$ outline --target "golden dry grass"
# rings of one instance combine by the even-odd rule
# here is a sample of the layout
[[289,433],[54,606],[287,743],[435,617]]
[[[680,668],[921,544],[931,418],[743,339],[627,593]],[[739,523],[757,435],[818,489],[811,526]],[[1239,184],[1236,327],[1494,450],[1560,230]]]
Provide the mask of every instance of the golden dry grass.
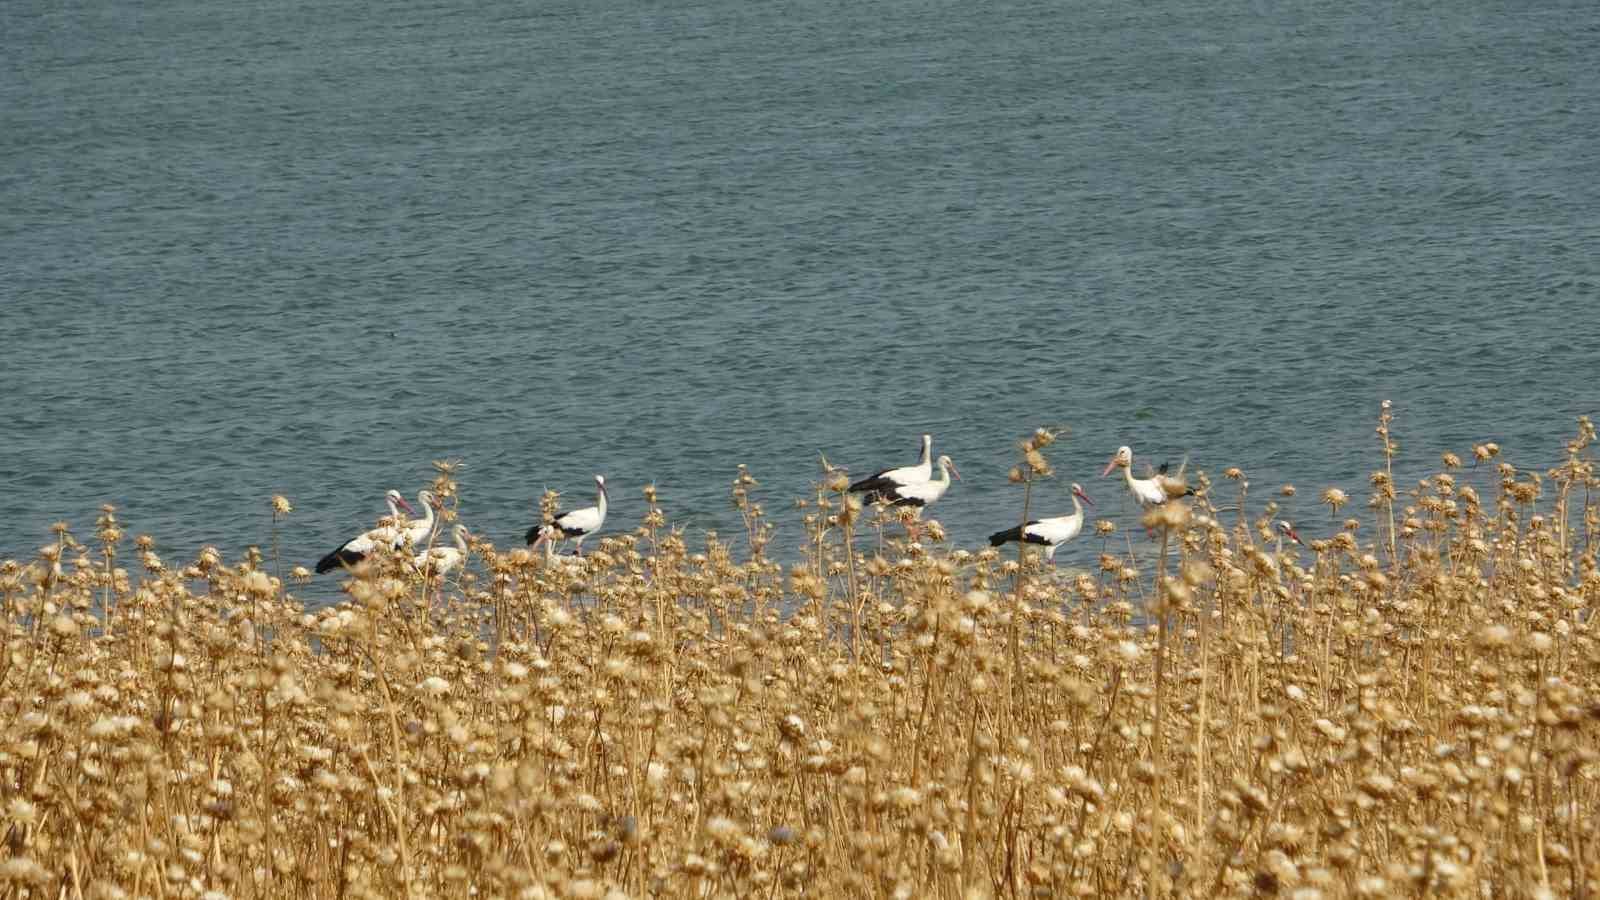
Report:
[[[1495,896],[1593,895],[1598,883],[1600,656],[1591,618],[1600,596],[1600,507],[1586,421],[1563,466],[1537,475],[1502,463],[1488,445],[1409,489],[1396,484],[1388,463],[1373,476],[1374,506],[1307,548],[1280,548],[1270,503],[1252,506],[1239,471],[1148,517],[1156,549],[1135,560],[1122,534],[1106,535],[1100,571],[1057,578],[1034,558],[905,545],[841,494],[841,473],[825,472],[803,507],[809,553],[790,570],[768,558],[772,532],[742,469],[733,493],[748,533],[693,553],[655,504],[637,532],[609,538],[580,566],[476,544],[476,573],[437,592],[391,559],[349,580],[347,604],[307,614],[259,554],[229,566],[212,550],[181,566],[157,560],[106,513],[89,548],[62,529],[35,561],[2,566],[6,650],[0,665],[0,813],[6,820],[0,891],[31,897],[508,897]],[[1013,479],[1028,484],[1049,473],[1046,438],[1030,438]],[[435,487],[449,499],[457,488],[447,466]],[[1348,496],[1326,492],[1337,523]]]

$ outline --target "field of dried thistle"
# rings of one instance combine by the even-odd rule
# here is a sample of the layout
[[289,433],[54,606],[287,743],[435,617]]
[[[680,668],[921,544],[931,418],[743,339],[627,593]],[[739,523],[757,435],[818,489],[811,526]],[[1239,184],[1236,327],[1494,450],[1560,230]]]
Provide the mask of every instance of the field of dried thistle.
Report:
[[[580,563],[476,543],[472,572],[438,586],[383,558],[348,578],[348,602],[308,614],[267,550],[231,564],[210,549],[180,565],[159,559],[106,510],[87,545],[62,526],[35,561],[2,564],[6,651],[0,665],[0,804],[5,840],[0,879],[6,897],[482,897],[1593,896],[1600,887],[1600,652],[1591,618],[1600,598],[1600,505],[1587,420],[1555,470],[1520,471],[1485,444],[1414,485],[1396,484],[1386,413],[1369,508],[1347,519],[1343,492],[1327,490],[1332,538],[1288,546],[1239,470],[1192,478],[1197,495],[1153,510],[1134,534],[1084,534],[1104,547],[1098,571],[1058,574],[1029,553],[953,550],[932,522],[923,546],[845,494],[843,473],[824,471],[801,507],[808,551],[793,567],[770,558],[774,531],[742,468],[732,489],[747,532],[691,548],[647,489],[648,514],[637,531],[611,536]],[[1048,433],[1028,438],[1016,470],[1018,504],[1049,471]],[[433,485],[450,512],[458,487],[448,464]]]

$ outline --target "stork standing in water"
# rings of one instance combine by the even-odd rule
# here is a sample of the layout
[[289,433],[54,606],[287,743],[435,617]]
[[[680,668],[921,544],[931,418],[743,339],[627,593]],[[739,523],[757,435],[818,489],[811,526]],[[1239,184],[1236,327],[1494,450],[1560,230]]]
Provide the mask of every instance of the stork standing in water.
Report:
[[597,500],[594,506],[573,510],[559,516],[549,525],[536,525],[530,528],[525,537],[529,547],[538,547],[541,542],[557,539],[575,539],[574,551],[581,556],[581,542],[602,527],[607,513],[608,499],[604,477],[596,474]]
[[[409,530],[424,521],[428,527],[422,534],[423,541],[432,528],[433,510],[429,507],[427,518],[409,526],[402,526],[400,510],[404,509],[408,514],[415,515],[415,511],[397,490],[391,490],[386,493],[386,500],[389,510],[389,522],[351,539],[324,557],[316,564],[315,571],[320,575],[342,567],[353,566],[368,556],[379,546],[387,545],[393,547],[407,539]],[[431,492],[425,491],[418,495],[420,500],[433,498]]]
[[1121,446],[1102,472],[1102,477],[1109,475],[1114,468],[1121,467],[1129,490],[1141,507],[1159,505],[1175,497],[1187,496],[1194,493],[1181,480],[1159,474],[1143,479],[1132,476],[1132,452],[1129,446]]
[[916,523],[907,526],[911,539],[918,540],[921,511],[939,500],[949,490],[952,474],[958,481],[962,477],[949,456],[941,455],[938,460],[939,477],[912,484],[898,485],[877,497],[892,506],[914,507],[917,511]]
[[848,490],[857,493],[865,493],[868,502],[882,501],[893,503],[896,499],[895,490],[928,482],[932,477],[931,435],[925,433],[922,437],[921,461],[915,465],[884,470],[850,484]]
[[1069,515],[1029,521],[1025,524],[992,534],[989,539],[991,546],[999,546],[1011,541],[1044,545],[1046,559],[1051,562],[1058,547],[1080,535],[1085,521],[1085,511],[1080,501],[1094,505],[1078,483],[1072,483],[1071,489],[1074,511]]
[[457,524],[452,530],[453,546],[441,546],[431,547],[414,555],[412,559],[412,566],[426,575],[446,575],[460,567],[467,557],[469,549],[468,542],[471,536],[467,528],[461,524]]

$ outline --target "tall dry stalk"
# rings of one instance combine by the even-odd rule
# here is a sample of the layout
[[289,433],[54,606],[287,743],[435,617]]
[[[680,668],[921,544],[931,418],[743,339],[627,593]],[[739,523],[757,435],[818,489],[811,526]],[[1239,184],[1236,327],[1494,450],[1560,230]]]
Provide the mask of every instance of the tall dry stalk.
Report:
[[[1057,433],[1041,426],[1018,445],[1023,459],[1008,472],[1009,482],[1023,485],[1023,500],[1019,527],[1026,528],[1029,521],[1032,487],[1037,480],[1052,477],[1053,469],[1042,451],[1056,441]],[[1008,697],[1025,702],[1026,690],[1022,670],[1021,624],[1027,613],[1026,589],[1027,585],[1027,541],[1018,540],[1017,559],[1009,634],[1011,664],[1006,683]]]

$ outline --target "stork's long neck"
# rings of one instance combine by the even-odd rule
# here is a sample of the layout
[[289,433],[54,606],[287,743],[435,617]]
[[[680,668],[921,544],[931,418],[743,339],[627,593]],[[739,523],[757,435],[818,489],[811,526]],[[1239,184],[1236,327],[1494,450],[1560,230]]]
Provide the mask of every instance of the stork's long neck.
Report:
[[946,464],[939,465],[939,474],[935,481],[945,487],[949,486],[951,478],[950,467]]
[[426,528],[425,535],[432,535],[435,525],[435,512],[434,505],[429,501],[429,497],[425,495],[419,495],[419,503],[424,509],[425,513],[421,521],[422,525]]
[[931,469],[931,439],[925,438],[922,445],[922,452],[919,465],[925,468]]
[[399,520],[400,516],[400,510],[394,498],[386,496],[386,502],[389,512],[389,517],[392,523]]
[[1132,465],[1131,460],[1123,467],[1125,480],[1130,489],[1134,488],[1138,480],[1132,474]]
[[1074,505],[1074,511],[1072,515],[1073,518],[1081,521],[1084,515],[1084,511],[1078,496],[1074,493],[1072,496],[1072,501]]
[[608,507],[608,500],[605,488],[601,487],[598,491],[596,505],[600,518],[604,519],[606,515]]
[[456,547],[464,554],[468,551],[467,533],[463,527],[457,527],[454,531],[453,536]]

